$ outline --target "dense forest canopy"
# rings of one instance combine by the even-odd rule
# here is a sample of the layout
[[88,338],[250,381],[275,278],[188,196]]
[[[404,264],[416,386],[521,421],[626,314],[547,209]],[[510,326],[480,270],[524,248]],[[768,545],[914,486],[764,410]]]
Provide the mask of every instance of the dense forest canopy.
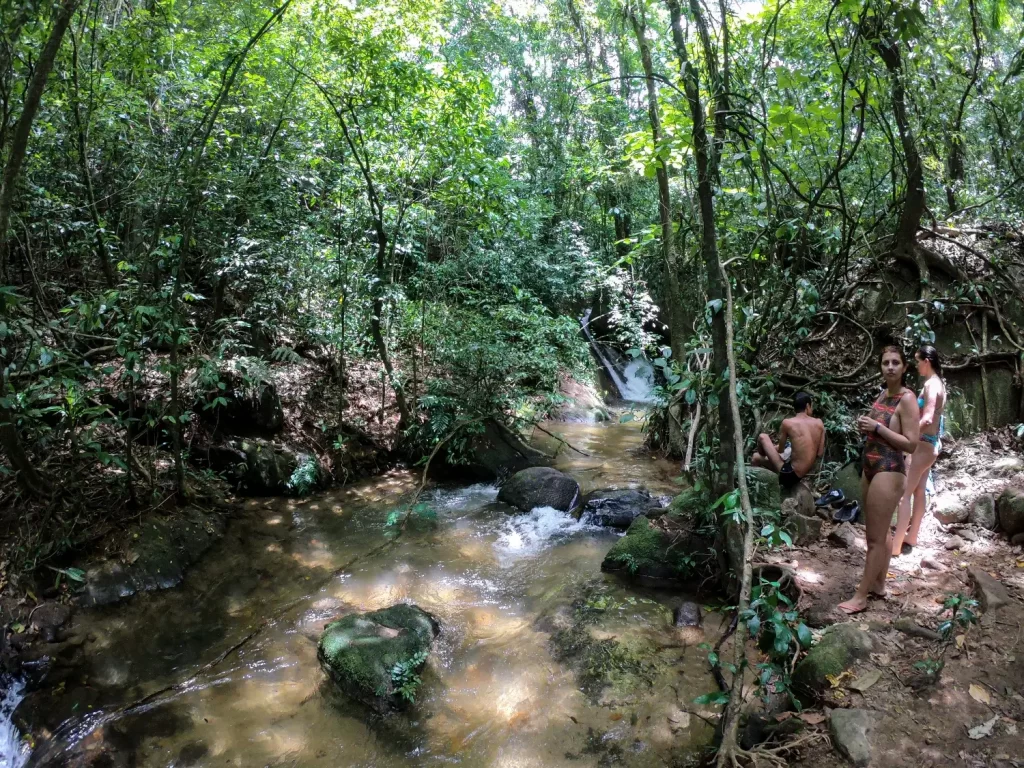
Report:
[[[560,372],[583,371],[588,361],[577,318],[591,308],[606,338],[660,360],[664,398],[655,423],[671,398],[715,412],[724,395],[727,289],[731,289],[742,402],[753,426],[760,405],[787,393],[780,367],[857,281],[885,264],[903,265],[921,285],[909,335],[928,336],[930,323],[958,301],[986,305],[1015,355],[1023,338],[1005,298],[1021,299],[1011,233],[1024,203],[1024,7],[1006,0],[774,0],[764,3],[597,0],[522,2],[435,0],[176,2],[172,0],[4,0],[0,28],[0,279],[4,506],[42,500],[77,507],[110,493],[132,506],[164,484],[187,497],[186,465],[200,420],[223,407],[230,374],[257,388],[273,367],[313,362],[334,389],[315,422],[327,445],[343,449],[347,431],[368,418],[347,395],[355,371],[379,370],[385,399],[397,419],[391,436],[413,456],[424,456],[456,426],[491,416],[512,425],[557,391]],[[731,419],[723,407],[703,445],[721,484],[732,474]],[[994,222],[991,250],[949,244],[976,222]],[[60,511],[65,541],[20,555],[35,563],[73,540],[74,514]]]

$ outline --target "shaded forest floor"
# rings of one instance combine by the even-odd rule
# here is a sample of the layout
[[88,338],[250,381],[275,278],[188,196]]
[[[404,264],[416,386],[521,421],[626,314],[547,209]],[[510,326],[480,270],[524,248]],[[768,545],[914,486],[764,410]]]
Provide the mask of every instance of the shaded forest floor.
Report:
[[[801,607],[812,627],[849,621],[870,634],[875,649],[849,672],[839,676],[823,697],[824,715],[832,708],[860,708],[882,714],[869,738],[874,765],[888,768],[942,766],[996,767],[1024,766],[1024,566],[1024,548],[1010,545],[1005,536],[968,523],[944,526],[929,511],[924,520],[918,546],[890,562],[887,598],[872,600],[866,612],[847,618],[835,606],[853,594],[863,568],[863,526],[853,526],[859,536],[849,548],[827,538],[837,526],[826,522],[819,542],[778,553],[776,560],[795,569],[802,592]],[[997,495],[1008,484],[1024,487],[1024,460],[1015,451],[999,446],[990,433],[951,443],[935,466],[933,477],[937,498],[955,491],[974,497],[982,493]],[[957,630],[944,653],[937,635],[925,637],[941,623],[944,599],[957,594],[976,597],[980,603],[981,621],[965,631]],[[791,759],[790,764],[818,768],[849,765],[823,740]],[[937,682],[931,683],[917,664],[927,658],[944,658],[945,664]],[[824,734],[829,730],[827,718],[811,727]]]

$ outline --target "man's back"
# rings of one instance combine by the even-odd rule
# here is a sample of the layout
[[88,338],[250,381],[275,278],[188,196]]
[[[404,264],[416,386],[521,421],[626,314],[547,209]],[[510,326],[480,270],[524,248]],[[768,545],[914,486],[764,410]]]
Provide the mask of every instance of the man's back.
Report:
[[824,446],[824,426],[821,420],[802,413],[783,421],[782,428],[784,434],[792,444],[792,454],[790,460],[791,465],[795,473],[800,477],[804,477],[811,471],[818,456]]

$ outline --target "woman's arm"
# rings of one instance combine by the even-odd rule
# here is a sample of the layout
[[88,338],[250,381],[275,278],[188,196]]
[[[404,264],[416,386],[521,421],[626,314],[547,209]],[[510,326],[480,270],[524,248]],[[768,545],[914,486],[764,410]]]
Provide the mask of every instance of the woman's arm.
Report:
[[925,401],[924,407],[921,411],[919,423],[921,427],[932,425],[937,405],[938,393],[938,384],[934,379],[930,379],[925,385],[924,397]]

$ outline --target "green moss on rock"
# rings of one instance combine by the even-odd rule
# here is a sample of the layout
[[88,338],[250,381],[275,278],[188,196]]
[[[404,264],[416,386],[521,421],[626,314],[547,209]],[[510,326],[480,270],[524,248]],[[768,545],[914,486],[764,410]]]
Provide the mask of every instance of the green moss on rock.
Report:
[[810,703],[830,685],[829,676],[835,677],[845,671],[858,659],[865,658],[873,649],[873,642],[869,634],[853,624],[847,623],[830,626],[818,642],[797,665],[793,674],[793,682],[794,690],[805,704]]
[[327,625],[318,645],[318,658],[322,666],[335,683],[347,694],[380,712],[400,707],[407,702],[415,688],[415,678],[424,665],[432,643],[440,631],[438,623],[431,615],[414,605],[398,604],[385,609],[363,614],[352,614]]
[[684,582],[705,578],[716,559],[711,549],[712,538],[700,533],[694,520],[678,512],[673,511],[660,516],[654,522],[646,516],[636,518],[624,536],[615,543],[606,555],[601,567],[604,572],[619,572],[631,577]]

